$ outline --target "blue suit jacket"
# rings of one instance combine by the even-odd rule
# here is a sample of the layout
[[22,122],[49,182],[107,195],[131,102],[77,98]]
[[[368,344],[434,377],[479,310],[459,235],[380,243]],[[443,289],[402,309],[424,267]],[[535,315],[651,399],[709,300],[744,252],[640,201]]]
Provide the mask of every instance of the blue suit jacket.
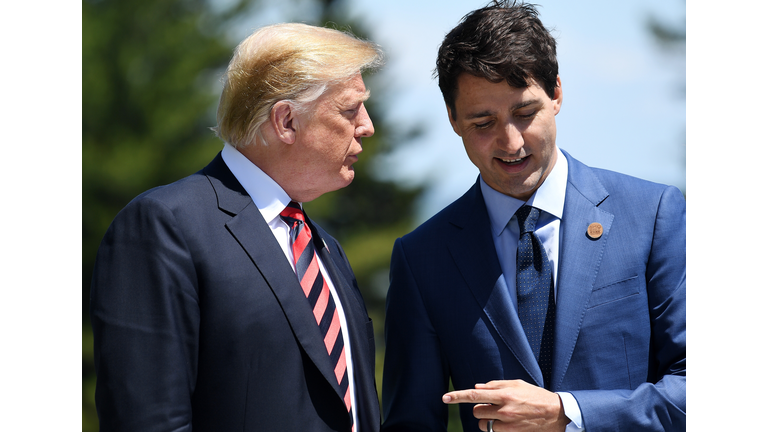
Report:
[[[550,391],[571,391],[579,404],[587,431],[685,430],[686,385],[685,202],[679,190],[608,171],[589,168],[567,155],[569,173],[561,228],[554,356]],[[411,233],[396,241],[392,258],[386,322],[386,354],[383,386],[384,430],[445,430],[447,407],[440,401],[451,379],[455,389],[467,389],[492,380],[520,379],[543,387],[542,375],[522,329],[503,276],[492,238],[489,219],[478,181],[466,194]],[[470,403],[459,407],[465,432],[479,429]],[[605,229],[600,239],[591,239],[586,228],[595,221]]]
[[[97,375],[96,402],[102,431],[236,431],[281,430],[350,431],[350,421],[317,323],[290,264],[254,203],[218,155],[205,169],[178,182],[143,193],[119,213],[106,234],[98,252],[91,293],[91,308]],[[353,357],[360,431],[377,431],[381,425],[374,376],[374,332],[351,269],[339,244],[319,227],[313,226],[318,251],[333,280],[346,315]]]

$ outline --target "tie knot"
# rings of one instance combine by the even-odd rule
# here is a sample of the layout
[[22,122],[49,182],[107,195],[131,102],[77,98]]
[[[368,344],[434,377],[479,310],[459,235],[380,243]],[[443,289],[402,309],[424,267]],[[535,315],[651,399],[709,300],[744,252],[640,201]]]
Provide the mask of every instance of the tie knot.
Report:
[[292,242],[295,242],[298,236],[299,232],[303,230],[305,222],[303,211],[298,203],[291,201],[280,214],[283,221],[289,226],[290,232],[290,237]]
[[288,224],[292,226],[293,222],[297,221],[304,222],[304,215],[300,205],[296,201],[291,201],[286,207],[280,214],[280,215]]
[[520,228],[520,232],[521,238],[524,233],[529,232],[534,232],[536,225],[540,212],[540,210],[534,207],[527,205],[523,205],[516,211],[515,216],[517,216],[518,223]]

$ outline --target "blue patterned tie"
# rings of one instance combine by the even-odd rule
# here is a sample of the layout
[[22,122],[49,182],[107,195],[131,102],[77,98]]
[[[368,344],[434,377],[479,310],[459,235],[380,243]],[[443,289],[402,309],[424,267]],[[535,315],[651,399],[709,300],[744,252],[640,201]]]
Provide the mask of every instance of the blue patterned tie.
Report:
[[536,224],[540,213],[538,209],[524,204],[515,214],[520,227],[520,237],[517,253],[517,272],[516,277],[518,308],[518,314],[525,333],[543,374],[546,388],[550,386],[551,370],[554,335],[554,325],[555,305],[552,272],[549,260],[541,242],[535,232]]

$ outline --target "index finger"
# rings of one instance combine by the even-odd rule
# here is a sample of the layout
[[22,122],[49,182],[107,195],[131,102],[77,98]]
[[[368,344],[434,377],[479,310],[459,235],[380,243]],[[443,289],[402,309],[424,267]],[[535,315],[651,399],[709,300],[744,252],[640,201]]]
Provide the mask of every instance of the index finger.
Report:
[[465,403],[484,404],[497,404],[500,400],[495,390],[471,389],[466,390],[462,390],[450,392],[443,395],[442,401],[447,404]]

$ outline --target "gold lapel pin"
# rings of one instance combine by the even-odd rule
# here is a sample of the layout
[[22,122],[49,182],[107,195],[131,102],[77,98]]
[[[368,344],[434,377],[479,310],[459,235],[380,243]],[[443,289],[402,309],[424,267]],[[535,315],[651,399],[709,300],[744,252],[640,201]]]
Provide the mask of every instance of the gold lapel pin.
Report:
[[601,224],[597,222],[593,222],[588,226],[587,233],[589,237],[593,239],[597,239],[601,237],[603,233],[603,228]]

